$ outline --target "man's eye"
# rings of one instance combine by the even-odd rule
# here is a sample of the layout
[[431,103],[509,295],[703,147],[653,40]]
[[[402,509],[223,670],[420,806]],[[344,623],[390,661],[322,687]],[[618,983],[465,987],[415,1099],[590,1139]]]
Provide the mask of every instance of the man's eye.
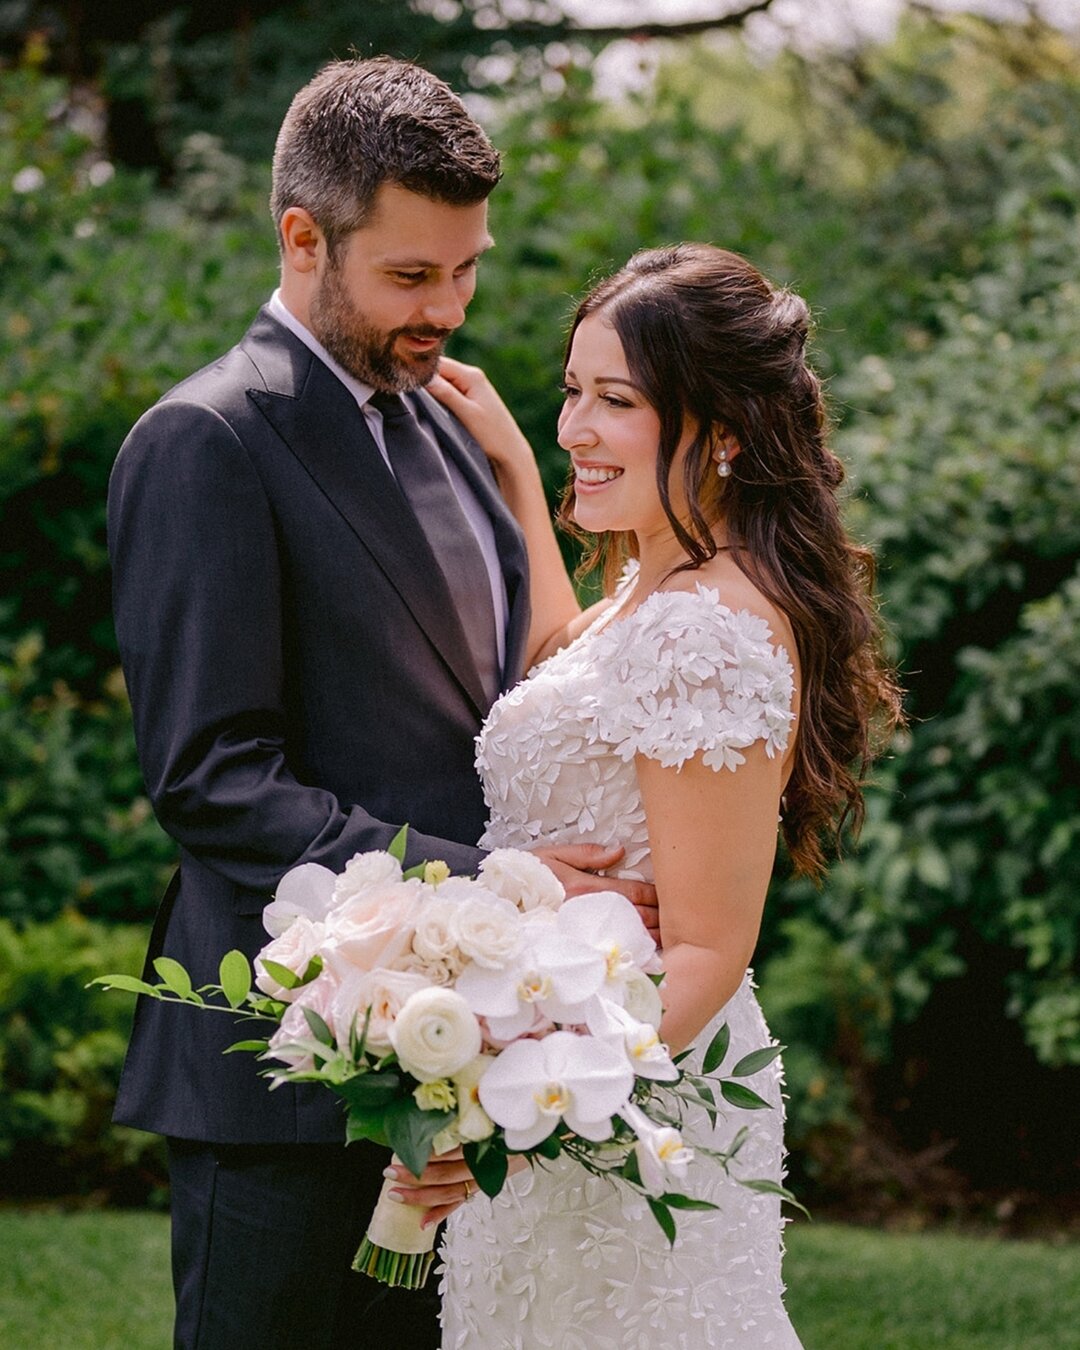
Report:
[[421,282],[425,276],[424,271],[394,271],[392,274],[395,278],[405,283],[414,284]]

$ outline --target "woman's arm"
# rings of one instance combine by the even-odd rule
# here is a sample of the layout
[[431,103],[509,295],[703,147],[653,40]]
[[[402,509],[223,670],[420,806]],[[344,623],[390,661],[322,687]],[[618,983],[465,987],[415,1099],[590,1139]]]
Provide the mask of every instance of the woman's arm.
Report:
[[745,762],[734,771],[709,768],[698,754],[679,769],[662,767],[656,760],[637,755],[635,761],[652,847],[666,978],[662,987],[665,1008],[660,1034],[674,1054],[684,1049],[737,990],[751,959],[757,939],[777,845],[778,806],[782,787],[782,756],[768,757],[762,740],[744,750]]
[[465,427],[482,448],[491,463],[502,495],[525,535],[529,560],[532,615],[528,644],[528,667],[563,645],[581,611],[560,552],[534,454],[519,427],[482,370],[445,357],[440,362],[439,372],[427,388]]

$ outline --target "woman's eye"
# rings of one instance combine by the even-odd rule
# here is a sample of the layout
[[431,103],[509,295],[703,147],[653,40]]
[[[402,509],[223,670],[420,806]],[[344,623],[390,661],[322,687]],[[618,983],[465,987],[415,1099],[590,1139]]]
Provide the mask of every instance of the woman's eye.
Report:
[[621,409],[629,408],[633,406],[631,403],[612,395],[604,395],[601,400],[611,407]]
[[560,385],[560,389],[565,399],[572,399],[578,397],[580,390],[573,386],[564,383]]

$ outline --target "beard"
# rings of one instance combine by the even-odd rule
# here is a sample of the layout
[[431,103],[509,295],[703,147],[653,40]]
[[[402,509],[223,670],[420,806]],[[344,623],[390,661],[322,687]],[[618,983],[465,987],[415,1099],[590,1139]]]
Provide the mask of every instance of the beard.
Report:
[[[426,325],[417,325],[386,331],[374,325],[348,295],[340,269],[332,259],[310,303],[309,316],[312,332],[335,361],[360,382],[386,393],[402,393],[425,386],[433,378],[450,331]],[[421,338],[440,338],[439,346],[407,358],[399,355],[394,350],[397,339],[404,334]]]

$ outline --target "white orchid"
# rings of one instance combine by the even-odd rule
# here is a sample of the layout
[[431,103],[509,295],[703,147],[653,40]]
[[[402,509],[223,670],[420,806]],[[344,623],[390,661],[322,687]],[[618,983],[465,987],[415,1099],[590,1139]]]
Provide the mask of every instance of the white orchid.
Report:
[[587,1022],[590,1033],[623,1050],[636,1076],[659,1081],[675,1082],[680,1076],[679,1070],[673,1061],[667,1047],[660,1039],[657,1028],[632,1016],[626,1009],[605,998],[597,998],[590,1009]]
[[550,1022],[576,1024],[584,1022],[590,1001],[606,979],[606,968],[601,952],[561,935],[554,926],[544,926],[533,944],[500,970],[470,964],[457,979],[456,988],[476,1014],[485,1018],[495,1041],[510,1041],[532,1030],[539,1014]]
[[595,892],[567,900],[556,914],[556,926],[559,933],[600,953],[605,963],[604,996],[621,1005],[626,1002],[628,981],[639,972],[658,969],[656,948],[635,908],[627,898],[615,892]]
[[670,1127],[656,1125],[646,1117],[642,1111],[628,1102],[618,1113],[638,1136],[635,1152],[643,1185],[650,1194],[661,1195],[669,1188],[669,1177],[680,1181],[685,1178],[688,1167],[694,1156],[693,1150],[686,1146],[679,1131]]
[[304,915],[315,924],[324,921],[334,903],[334,893],[337,877],[335,873],[320,864],[306,863],[292,869],[284,874],[277,886],[274,899],[263,908],[263,927],[272,938],[279,938],[299,915]]
[[503,1127],[507,1147],[513,1151],[529,1150],[546,1138],[564,1121],[573,1132],[591,1141],[604,1141],[612,1135],[612,1115],[623,1112],[635,1079],[624,1054],[602,1041],[557,1030],[541,1040],[519,1040],[502,1051],[480,1079],[478,1093],[481,1105],[494,1122]]

